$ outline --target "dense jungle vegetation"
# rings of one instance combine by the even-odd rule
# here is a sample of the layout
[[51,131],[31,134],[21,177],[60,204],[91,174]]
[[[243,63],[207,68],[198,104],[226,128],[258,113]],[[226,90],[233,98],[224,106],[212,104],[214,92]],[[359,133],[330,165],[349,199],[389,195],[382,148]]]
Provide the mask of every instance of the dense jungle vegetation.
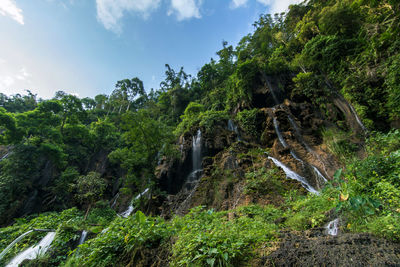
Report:
[[[396,242],[400,241],[400,91],[400,3],[396,0],[311,0],[291,7],[287,13],[261,16],[254,24],[254,31],[243,38],[235,48],[224,41],[215,59],[204,65],[196,76],[188,75],[183,68],[175,70],[166,64],[165,79],[156,90],[145,89],[139,77],[118,81],[110,95],[101,94],[91,98],[80,98],[60,91],[50,100],[39,99],[29,90],[26,95],[0,96],[0,138],[2,158],[0,162],[0,236],[0,251],[27,230],[39,228],[55,229],[57,234],[49,252],[38,259],[24,264],[28,266],[146,266],[148,258],[154,258],[161,267],[167,263],[173,266],[233,266],[252,265],[261,252],[266,256],[279,241],[280,231],[302,231],[323,226],[329,219],[327,213],[335,211],[345,222],[341,230],[354,233],[366,232]],[[342,165],[318,195],[296,190],[282,192],[284,199],[281,205],[248,205],[229,210],[217,210],[210,206],[198,206],[184,216],[160,217],[156,209],[165,195],[155,174],[159,161],[180,157],[179,137],[187,133],[193,134],[199,127],[211,134],[218,123],[230,119],[236,122],[244,134],[260,139],[258,113],[263,104],[258,101],[255,89],[263,85],[262,75],[286,77],[285,96],[295,102],[309,102],[326,118],[333,116],[329,107],[333,97],[340,94],[353,105],[367,131],[364,136],[356,136],[363,141],[363,153],[357,153],[348,141],[354,134],[341,118],[336,120],[335,130],[328,128],[320,129],[320,136],[327,148]],[[246,174],[245,195],[271,188],[282,191],[283,174],[277,167],[269,169],[250,169]],[[151,198],[136,200],[136,214],[122,219],[109,205],[116,192],[125,204],[146,188],[150,188]],[[36,232],[21,241],[0,261],[1,266],[25,248],[37,243],[46,234]],[[264,159],[263,148],[249,151],[254,166]],[[77,249],[76,244],[82,230],[89,230],[89,239]]]

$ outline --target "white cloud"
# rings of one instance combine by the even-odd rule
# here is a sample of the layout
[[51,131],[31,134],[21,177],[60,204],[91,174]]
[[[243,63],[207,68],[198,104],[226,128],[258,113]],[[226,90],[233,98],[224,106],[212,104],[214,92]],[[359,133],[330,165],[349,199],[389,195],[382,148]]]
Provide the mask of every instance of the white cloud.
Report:
[[22,67],[18,68],[9,64],[6,60],[0,58],[0,91],[1,91],[7,94],[12,94],[17,92],[13,91],[14,87],[19,86],[25,87],[29,86],[31,82],[30,78],[32,75],[27,71],[26,67]]
[[0,0],[0,15],[7,16],[11,18],[22,25],[24,25],[24,18],[22,12],[22,11],[16,4],[14,0]]
[[288,10],[289,5],[296,4],[297,4],[303,1],[301,0],[256,0],[259,2],[265,5],[269,5],[270,9],[269,8],[269,13],[272,14],[284,12]]
[[145,17],[147,17],[150,13],[152,11],[158,8],[161,0],[96,0],[97,10],[97,16],[99,21],[103,24],[106,29],[119,33],[121,29],[120,21],[124,14],[124,12],[133,12],[138,13]]
[[[272,14],[284,12],[288,10],[289,5],[294,4],[300,3],[302,0],[255,0],[258,2],[264,5],[269,7],[268,12],[268,13]],[[231,8],[236,8],[244,6],[247,4],[248,0],[232,0],[230,4]]]
[[168,10],[168,15],[174,14],[176,15],[178,20],[180,21],[193,18],[201,18],[200,10],[199,9],[203,1],[199,0],[195,1],[196,0],[171,0],[171,6],[169,12]]
[[231,8],[236,8],[246,5],[246,3],[249,1],[247,0],[232,0],[231,4],[230,5]]

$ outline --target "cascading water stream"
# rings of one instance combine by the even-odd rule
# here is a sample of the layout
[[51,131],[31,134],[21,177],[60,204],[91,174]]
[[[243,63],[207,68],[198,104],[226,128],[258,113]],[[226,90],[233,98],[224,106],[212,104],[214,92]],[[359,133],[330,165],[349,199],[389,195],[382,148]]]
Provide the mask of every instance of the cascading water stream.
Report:
[[139,193],[133,200],[126,210],[120,214],[119,215],[124,218],[126,218],[131,215],[134,210],[134,205],[133,205],[134,200],[137,200],[144,196],[144,195],[148,193],[149,189],[150,188],[146,188],[143,192]]
[[270,90],[271,94],[276,105],[278,105],[280,103],[277,96],[276,97],[275,89],[270,82],[268,78],[265,74],[266,73],[262,73],[264,79],[267,85]]
[[8,151],[5,155],[0,158],[0,161],[2,161],[2,160],[7,158],[9,156],[9,152]]
[[83,230],[81,234],[81,237],[80,237],[78,245],[80,245],[84,243],[86,239],[88,232],[85,230]]
[[[325,165],[321,158],[305,141],[302,137],[301,132],[297,124],[292,117],[288,114],[288,119],[291,125],[294,129],[299,139],[308,152],[315,156],[316,159],[322,164],[325,174],[328,175]],[[311,165],[315,174],[325,182],[327,182],[327,180],[324,175],[321,174],[321,173],[315,166]]]
[[[288,115],[288,119],[292,126],[295,130],[301,141],[305,146],[308,152],[313,153],[311,154],[316,155],[323,165],[325,167],[323,163],[319,158],[319,157],[305,142],[301,137],[300,129],[298,127],[292,118]],[[278,122],[276,117],[274,115],[273,120],[274,128],[280,142],[284,148],[288,148],[289,146],[284,139],[282,134],[280,131]],[[314,165],[310,164],[307,163],[307,164],[312,170],[317,178],[321,180],[325,183],[327,180],[318,169]],[[299,162],[304,166],[306,163],[298,157],[295,152],[291,149],[290,149],[290,153],[294,159],[295,159]],[[273,108],[274,112],[275,108]]]
[[[281,132],[280,131],[276,117],[273,118],[273,122],[275,130],[275,131],[281,144],[284,148],[288,148],[289,146],[284,139]],[[303,165],[304,165],[304,163],[290,148],[290,153],[294,159],[295,158],[298,161]]]
[[22,234],[18,237],[3,250],[0,254],[0,261],[4,256],[14,245],[20,241],[26,236],[31,233],[36,231],[43,232],[52,232],[55,230],[43,229],[32,229],[34,230],[30,230]]
[[21,235],[17,238],[4,249],[0,254],[0,259],[2,259],[5,254],[18,242],[21,240],[26,236],[31,233],[35,231],[34,230],[30,230],[26,232]]
[[196,137],[193,137],[192,142],[192,154],[193,172],[201,169],[201,160],[202,162],[201,153],[201,131],[200,128],[197,132],[197,133]]
[[113,209],[114,208],[116,204],[118,199],[119,199],[120,193],[118,192],[114,198],[114,199],[110,207]]
[[354,111],[354,107],[349,103],[349,105],[350,109],[354,116],[357,122],[364,132],[367,132],[367,130],[363,123],[362,123],[355,110]]
[[185,139],[186,138],[182,137],[182,143],[180,145],[180,154],[182,155],[183,154],[183,150],[185,141]]
[[339,222],[340,222],[339,218],[336,218],[328,223],[325,227],[326,231],[325,231],[327,235],[336,236],[338,235]]
[[268,159],[272,160],[274,164],[282,169],[285,173],[287,177],[288,178],[293,179],[299,181],[306,190],[312,193],[319,195],[319,192],[310,185],[305,178],[301,176],[295,172],[291,170],[281,162],[278,160],[270,156],[268,156]]
[[192,172],[187,176],[184,186],[183,184],[183,189],[190,193],[181,204],[177,210],[177,214],[184,210],[197,188],[199,180],[202,174],[202,158],[201,147],[202,143],[201,136],[201,130],[199,129],[196,136],[197,137],[193,136],[192,147]]
[[49,248],[55,237],[56,233],[54,232],[49,232],[37,245],[30,247],[13,258],[6,266],[7,267],[18,267],[20,263],[27,259],[31,260],[43,255],[44,255]]
[[238,128],[230,118],[228,121],[228,130],[231,131],[235,132],[237,137],[237,141],[241,141],[240,134]]

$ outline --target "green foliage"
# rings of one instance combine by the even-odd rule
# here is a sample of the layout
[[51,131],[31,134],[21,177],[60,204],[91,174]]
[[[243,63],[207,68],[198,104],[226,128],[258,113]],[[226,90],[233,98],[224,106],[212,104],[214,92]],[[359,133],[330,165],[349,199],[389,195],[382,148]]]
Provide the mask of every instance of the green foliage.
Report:
[[158,245],[169,238],[171,232],[164,221],[159,218],[146,217],[142,212],[138,211],[135,216],[131,216],[127,219],[117,218],[110,224],[104,233],[100,233],[97,237],[87,241],[79,247],[79,253],[75,253],[68,261],[65,266],[112,266],[119,262],[123,262],[125,256],[132,254],[132,258],[140,247],[146,248],[150,248]]
[[[74,231],[68,230],[68,234],[65,229],[68,224],[68,228],[77,227],[77,223],[83,218],[82,214],[75,208],[67,210],[60,213],[44,213],[35,218],[29,218],[19,219],[11,226],[0,229],[0,249],[1,251],[20,235],[32,229],[53,229],[58,231],[51,249],[55,251],[60,250],[64,255],[62,258],[54,257],[53,262],[66,258],[66,252],[70,249],[66,244],[72,240],[66,238],[65,234],[70,238],[78,238],[80,237],[73,233]],[[0,262],[2,266],[19,253],[30,246],[37,244],[47,233],[34,231],[19,242],[10,250]]]
[[212,133],[215,128],[216,124],[221,124],[221,122],[225,122],[227,121],[229,117],[227,112],[225,111],[215,111],[209,110],[202,113],[200,119],[201,119],[199,125],[201,127],[205,127],[206,131]]
[[400,149],[400,130],[396,129],[397,130],[391,130],[391,131],[387,133],[375,132],[371,133],[370,136],[367,141],[367,148],[370,153],[379,153],[383,155],[386,155],[392,152]]
[[227,106],[231,108],[231,109],[239,107],[249,107],[252,99],[253,89],[257,89],[257,88],[261,83],[259,80],[259,73],[260,69],[258,63],[255,59],[251,59],[239,64],[238,65],[234,74],[230,76],[229,85],[229,89],[227,93]]
[[259,168],[253,172],[249,172],[245,174],[246,180],[246,184],[244,189],[244,193],[249,194],[255,195],[260,194],[265,195],[269,193],[282,193],[283,188],[280,175],[279,170],[275,168],[266,170],[263,166],[262,168]]
[[200,207],[192,210],[189,214],[182,218],[176,217],[172,223],[177,230],[178,239],[173,247],[172,266],[237,266],[243,264],[248,261],[250,256],[254,253],[254,249],[264,242],[269,241],[275,238],[277,233],[277,228],[271,221],[274,217],[274,213],[270,216],[251,214],[255,217],[249,218],[245,212],[249,210],[241,209],[242,216],[228,221],[227,212],[215,212],[212,210],[205,210]]
[[190,102],[192,103],[189,103],[185,110],[183,115],[181,117],[182,120],[177,127],[174,133],[178,136],[179,135],[187,131],[190,131],[191,127],[199,123],[200,119],[201,112],[205,111],[204,110],[204,106],[201,104],[194,102]]
[[195,102],[191,102],[187,107],[182,118],[182,122],[179,124],[174,132],[176,136],[178,136],[186,132],[194,130],[194,127],[200,127],[204,128],[207,132],[212,133],[218,123],[228,120],[228,113],[225,111],[220,111],[208,110],[204,111],[204,106]]
[[355,157],[355,153],[358,147],[354,143],[349,142],[350,134],[346,132],[339,130],[336,128],[327,128],[322,131],[323,141],[327,146],[331,153],[333,153],[342,163],[346,163],[350,161]]
[[329,91],[326,87],[325,83],[322,77],[315,74],[311,72],[305,73],[298,73],[296,77],[293,78],[294,88],[291,93],[291,97],[295,99],[302,100],[305,98],[309,101],[319,106],[323,106],[326,102],[329,96],[331,95]]
[[79,177],[77,181],[75,186],[77,193],[76,197],[80,202],[90,205],[94,204],[96,201],[100,199],[107,185],[104,179],[101,178],[99,173],[94,172],[90,172],[86,175],[83,175]]
[[239,123],[240,127],[247,133],[254,136],[259,136],[260,132],[258,128],[259,121],[258,119],[258,115],[260,111],[257,109],[253,109],[249,110],[244,110],[240,112],[237,113],[237,117],[236,118]]
[[326,190],[320,195],[309,194],[306,196],[295,196],[294,199],[289,196],[287,204],[287,209],[285,213],[285,216],[287,219],[285,223],[286,227],[296,230],[303,230],[314,227],[318,226],[322,226],[323,223],[326,222],[326,213],[336,206],[337,200],[331,197],[335,196],[334,190]]
[[361,15],[356,5],[352,5],[343,1],[339,1],[334,5],[325,7],[320,13],[319,26],[322,34],[339,36],[348,37],[353,35],[357,33],[360,28],[361,24]]

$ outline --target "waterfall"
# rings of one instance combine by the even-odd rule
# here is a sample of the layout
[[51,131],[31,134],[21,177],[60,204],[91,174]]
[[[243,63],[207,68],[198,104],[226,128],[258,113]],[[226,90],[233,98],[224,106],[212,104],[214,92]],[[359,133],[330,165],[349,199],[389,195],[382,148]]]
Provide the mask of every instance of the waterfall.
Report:
[[[316,156],[319,161],[321,162],[325,169],[325,166],[316,153],[306,144],[304,140],[302,140],[300,130],[297,125],[292,118],[288,115],[288,119],[292,126],[295,130],[296,134],[301,140],[300,140],[303,144],[308,152],[309,152]],[[273,120],[274,128],[280,142],[284,148],[290,147],[289,146],[284,139],[280,131],[279,127],[278,122],[275,116],[274,116]],[[327,182],[327,180],[321,172],[315,166],[311,164],[306,165],[310,166],[318,179],[322,179],[323,182]],[[298,157],[294,151],[290,149],[290,153],[294,159],[298,161],[304,166],[305,162]]]
[[325,226],[326,232],[326,234],[333,236],[336,236],[338,234],[339,218],[337,218],[331,221]]
[[265,81],[267,85],[270,90],[272,96],[275,103],[275,104],[279,104],[281,102],[278,99],[278,98],[275,93],[275,89],[270,82],[268,78],[265,74],[264,71],[262,74]]
[[190,203],[189,202],[197,188],[199,179],[200,179],[202,172],[202,167],[201,140],[201,130],[199,129],[195,138],[193,135],[192,148],[192,172],[188,175],[184,184],[182,188],[184,193],[188,193],[188,195],[184,201],[180,205],[177,210],[178,214],[187,208]]
[[7,158],[9,156],[9,152],[8,151],[5,155],[0,158],[0,161],[2,161],[2,160]]
[[273,123],[275,130],[276,133],[280,142],[285,149],[286,147],[287,149],[288,145],[284,139],[279,129],[278,123],[276,118],[274,115],[273,122]]
[[149,192],[149,188],[146,188],[143,192],[139,193],[133,200],[126,210],[120,214],[119,215],[124,218],[126,218],[131,215],[134,210],[134,205],[133,205],[134,200],[138,200],[139,199],[143,196]]
[[27,259],[31,260],[43,255],[44,255],[49,248],[55,237],[56,233],[54,232],[49,232],[37,245],[30,247],[13,258],[6,266],[7,267],[18,267],[21,262]]
[[195,138],[193,135],[192,148],[192,172],[187,176],[186,181],[184,185],[185,188],[189,190],[193,189],[194,187],[197,183],[202,173],[202,166],[201,141],[201,130],[199,129]]
[[123,218],[127,218],[132,213],[134,209],[133,204],[130,204],[127,209],[128,210],[126,210],[119,215],[123,217]]
[[85,230],[83,230],[81,234],[81,237],[80,237],[78,245],[80,245],[84,243],[86,239],[88,232]]
[[[328,175],[325,165],[321,158],[305,141],[302,137],[301,132],[299,128],[293,118],[288,114],[288,119],[291,125],[294,129],[296,133],[296,134],[308,152],[315,156],[317,160],[321,163],[324,169],[325,174]],[[325,182],[327,182],[327,180],[315,166],[311,165],[315,174]]]
[[367,130],[363,123],[361,121],[353,107],[349,102],[349,105],[350,109],[354,116],[357,122],[364,132],[367,132]]
[[327,180],[318,169],[319,168],[317,168],[313,165],[310,164],[312,168],[314,173],[315,173],[318,178],[322,179],[322,180],[325,184],[327,181]]
[[182,143],[180,145],[180,153],[182,156],[185,141],[185,139],[186,138],[182,137]]
[[0,261],[4,256],[12,247],[26,236],[31,233],[35,231],[44,232],[51,232],[55,230],[41,229],[32,229],[34,230],[30,230],[22,234],[18,237],[3,250],[0,254]]
[[291,170],[281,162],[278,160],[270,156],[268,156],[268,159],[272,160],[274,164],[282,169],[285,173],[287,177],[288,178],[293,179],[299,181],[306,190],[312,193],[319,195],[319,192],[312,187],[307,181],[306,179],[298,174]]
[[201,168],[202,159],[201,156],[201,131],[200,128],[197,132],[197,134],[195,138],[193,135],[192,144],[192,155],[193,171],[200,170]]
[[228,121],[228,130],[231,131],[235,132],[237,136],[237,141],[241,141],[240,134],[238,128],[230,118]]
[[30,230],[26,232],[21,235],[17,238],[4,249],[0,254],[0,259],[2,259],[5,254],[18,242],[21,240],[27,235],[33,232],[35,230]]
[[111,208],[113,209],[114,208],[116,204],[118,199],[119,199],[120,193],[118,192],[114,198],[114,199],[110,207]]
[[[284,139],[281,132],[280,131],[278,123],[276,117],[273,118],[273,122],[275,130],[275,131],[281,144],[284,148],[288,148],[289,146]],[[295,153],[295,152],[290,149],[290,153],[294,159],[295,158],[298,161],[303,165],[304,165],[304,163]]]

